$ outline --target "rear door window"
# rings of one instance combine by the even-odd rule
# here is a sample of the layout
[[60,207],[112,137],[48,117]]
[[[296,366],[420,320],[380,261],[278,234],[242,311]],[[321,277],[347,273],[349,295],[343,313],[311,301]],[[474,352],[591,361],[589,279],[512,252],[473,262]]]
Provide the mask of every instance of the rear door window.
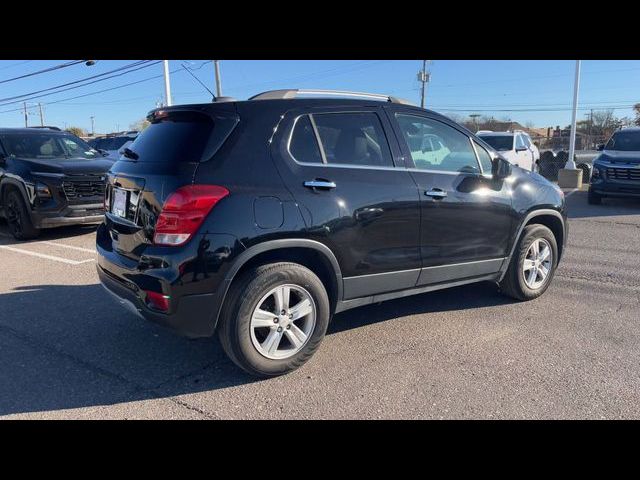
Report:
[[325,155],[327,164],[378,167],[394,167],[389,145],[379,118],[374,112],[354,112],[352,113],[331,113],[313,114],[312,119],[315,123],[320,141]]

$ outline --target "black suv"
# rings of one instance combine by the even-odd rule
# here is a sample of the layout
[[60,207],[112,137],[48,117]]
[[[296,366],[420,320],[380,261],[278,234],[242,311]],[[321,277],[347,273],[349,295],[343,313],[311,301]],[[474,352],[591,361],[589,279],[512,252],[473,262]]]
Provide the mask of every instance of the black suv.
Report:
[[102,155],[76,136],[56,129],[2,128],[0,132],[0,211],[7,220],[9,229],[15,238],[22,240],[36,237],[41,229],[63,225],[92,223],[97,224],[103,221],[104,209],[104,189],[106,173],[113,163],[104,159]]
[[[165,325],[191,337],[210,336],[217,329],[224,350],[235,363],[253,375],[277,376],[299,367],[317,350],[333,314],[367,304],[479,281],[497,282],[506,294],[524,301],[540,296],[549,285],[567,240],[565,201],[561,191],[538,174],[513,167],[469,131],[441,115],[384,95],[358,94],[359,99],[302,97],[331,92],[287,90],[263,93],[247,100],[154,109],[147,118],[151,122],[108,173],[105,222],[97,230],[98,272],[102,284],[126,306],[143,317]],[[436,155],[431,147],[434,138],[443,146]]]
[[624,128],[615,132],[606,144],[599,148],[603,152],[594,160],[588,196],[588,203],[593,204],[600,204],[603,197],[640,197],[640,127]]

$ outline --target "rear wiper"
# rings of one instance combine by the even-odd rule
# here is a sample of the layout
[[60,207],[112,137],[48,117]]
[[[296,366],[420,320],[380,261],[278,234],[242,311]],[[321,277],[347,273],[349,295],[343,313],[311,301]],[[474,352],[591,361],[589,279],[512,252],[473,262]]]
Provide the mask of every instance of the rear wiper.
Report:
[[128,158],[135,160],[139,159],[139,155],[127,147],[123,150],[123,155]]

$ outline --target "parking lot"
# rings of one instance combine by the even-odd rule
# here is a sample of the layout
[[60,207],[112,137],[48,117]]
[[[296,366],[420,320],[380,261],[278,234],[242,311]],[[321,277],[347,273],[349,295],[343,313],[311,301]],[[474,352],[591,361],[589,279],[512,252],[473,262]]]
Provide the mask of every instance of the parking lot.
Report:
[[187,340],[139,319],[119,306],[100,287],[95,270],[94,228],[72,227],[45,232],[37,241],[19,243],[7,234],[6,224],[0,222],[0,415],[12,418],[342,418],[640,418],[640,201],[607,199],[602,206],[587,206],[585,191],[569,195],[570,239],[566,255],[547,294],[532,302],[518,303],[500,295],[493,284],[479,284],[430,293],[348,311],[336,317],[320,350],[305,367],[287,376],[261,381],[245,375],[225,357],[216,339]]

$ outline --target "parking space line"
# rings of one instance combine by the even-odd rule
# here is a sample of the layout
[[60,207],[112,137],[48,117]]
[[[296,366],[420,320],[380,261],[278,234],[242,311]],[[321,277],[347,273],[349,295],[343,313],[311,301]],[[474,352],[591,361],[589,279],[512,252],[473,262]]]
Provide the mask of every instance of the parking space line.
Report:
[[71,260],[51,255],[44,254],[21,249],[4,245],[0,245],[0,249],[2,249],[15,252],[46,259],[60,262],[72,265],[78,265],[90,262],[94,262],[96,259],[90,259],[75,261],[77,260]]
[[84,252],[93,253],[97,253],[95,249],[91,249],[80,247],[49,241],[42,241],[40,242],[33,242],[36,243],[42,243],[53,246],[66,248]]

